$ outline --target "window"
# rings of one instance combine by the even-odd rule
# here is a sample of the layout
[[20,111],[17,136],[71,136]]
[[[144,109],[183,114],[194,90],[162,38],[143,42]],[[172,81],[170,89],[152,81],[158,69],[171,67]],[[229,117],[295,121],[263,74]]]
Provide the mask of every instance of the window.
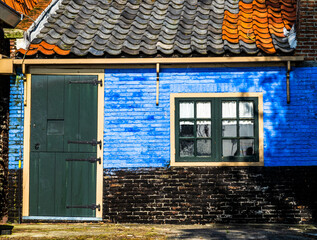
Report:
[[263,147],[262,94],[258,93],[234,93],[222,94],[217,93],[213,94],[171,94],[171,125],[171,166],[187,166],[200,165],[204,166],[227,165],[263,165]]

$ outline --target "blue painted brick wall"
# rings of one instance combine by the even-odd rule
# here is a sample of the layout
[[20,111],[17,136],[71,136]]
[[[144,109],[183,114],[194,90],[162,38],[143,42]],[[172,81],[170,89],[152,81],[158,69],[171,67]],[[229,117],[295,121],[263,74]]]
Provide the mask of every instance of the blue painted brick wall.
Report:
[[159,167],[168,165],[170,157],[170,93],[219,92],[264,92],[264,156],[265,166],[282,166],[317,165],[317,141],[316,137],[317,133],[316,114],[317,107],[316,100],[316,90],[317,68],[293,68],[291,74],[291,104],[286,103],[286,68],[274,68],[231,68],[161,69],[160,78],[160,104],[156,107],[156,74],[155,69],[114,69],[105,71],[105,114],[104,137],[104,166],[108,168],[117,167]]
[[[105,70],[105,98],[104,153],[105,167],[153,167],[168,166],[170,157],[170,93],[191,92],[264,92],[264,144],[265,166],[274,166],[317,165],[317,131],[316,116],[317,106],[316,100],[317,78],[317,67],[308,67],[306,68],[293,68],[291,74],[291,104],[286,104],[286,75],[285,68],[239,68],[197,69],[161,69],[160,78],[160,103],[157,107],[155,98],[156,90],[156,73],[154,69]],[[9,138],[9,168],[17,168],[22,148],[23,130],[23,118],[21,118],[21,111],[23,84],[12,78],[10,89],[10,115]]]
[[15,76],[12,76],[10,82],[10,91],[9,114],[9,169],[17,169],[19,166],[19,161],[23,154],[23,96],[23,80],[17,80]]

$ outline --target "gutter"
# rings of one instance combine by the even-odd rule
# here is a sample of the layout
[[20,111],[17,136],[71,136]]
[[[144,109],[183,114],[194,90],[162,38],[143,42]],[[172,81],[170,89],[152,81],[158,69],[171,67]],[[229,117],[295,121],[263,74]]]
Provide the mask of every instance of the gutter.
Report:
[[31,66],[39,66],[48,65],[53,66],[57,68],[59,67],[66,66],[73,68],[81,68],[85,65],[92,65],[100,67],[104,67],[108,65],[144,65],[148,64],[151,65],[155,65],[160,64],[161,69],[163,64],[174,64],[178,65],[195,64],[211,64],[224,63],[228,64],[233,63],[285,63],[292,62],[301,61],[305,60],[303,56],[272,56],[270,57],[203,57],[181,58],[102,58],[80,59],[82,58],[74,59],[0,59],[0,74],[14,74],[14,67],[21,66],[23,74],[27,73],[26,72],[26,67]]
[[103,58],[81,59],[82,58],[74,59],[14,59],[13,62],[14,65],[76,65],[75,68],[80,68],[80,65],[123,65],[128,64],[132,65],[145,64],[197,64],[220,63],[253,63],[276,62],[303,61],[305,57],[301,56],[272,56],[270,57],[202,57],[180,58]]

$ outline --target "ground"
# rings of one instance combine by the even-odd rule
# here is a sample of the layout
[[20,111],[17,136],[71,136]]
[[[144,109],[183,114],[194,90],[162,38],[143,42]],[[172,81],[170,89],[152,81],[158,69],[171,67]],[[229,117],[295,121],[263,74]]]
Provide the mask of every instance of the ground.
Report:
[[53,224],[35,223],[26,223],[22,224],[14,224],[13,234],[1,236],[0,239],[21,239],[25,240],[32,239],[67,239],[82,240],[113,239],[117,240],[144,239],[152,239],[156,240],[167,239],[205,239],[218,240],[223,239],[227,240],[246,239],[281,240],[297,240],[317,239],[317,225],[292,225],[270,224],[260,224],[220,225],[216,224],[198,225],[162,225],[140,224],[123,224],[101,223],[57,223]]

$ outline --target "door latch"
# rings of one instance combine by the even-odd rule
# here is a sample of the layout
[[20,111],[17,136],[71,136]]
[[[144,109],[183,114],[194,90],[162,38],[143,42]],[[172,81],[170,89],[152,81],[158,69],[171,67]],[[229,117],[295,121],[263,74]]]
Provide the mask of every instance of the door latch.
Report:
[[100,210],[100,204],[96,205],[97,204],[92,204],[90,205],[78,205],[70,206],[66,206],[66,208],[87,208],[93,210],[98,209],[99,212]]
[[75,159],[66,159],[66,161],[87,161],[91,163],[94,163],[99,162],[100,165],[101,163],[101,158],[91,158],[83,159],[79,159],[73,158]]
[[93,146],[95,146],[99,145],[99,146],[101,150],[101,144],[102,144],[101,140],[99,141],[98,141],[94,139],[91,141],[74,141],[70,140],[69,139],[68,144],[89,144]]
[[102,80],[98,80],[82,81],[77,81],[71,80],[67,83],[72,84],[90,84],[96,86],[97,86],[99,83],[102,88]]

